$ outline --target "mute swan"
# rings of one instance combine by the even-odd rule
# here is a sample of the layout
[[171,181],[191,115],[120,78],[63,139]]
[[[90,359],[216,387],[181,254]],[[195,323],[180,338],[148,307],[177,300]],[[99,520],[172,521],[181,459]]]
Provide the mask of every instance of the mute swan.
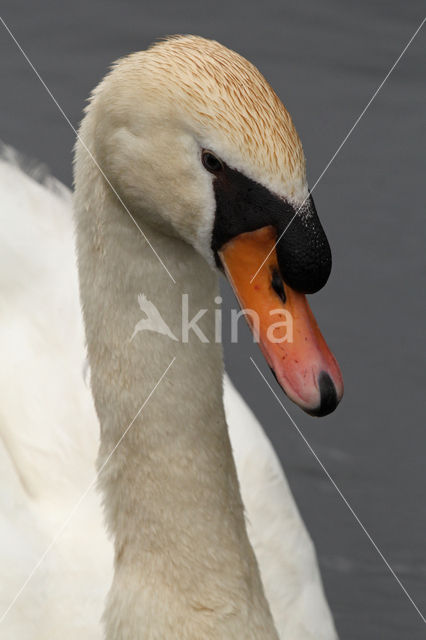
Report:
[[[114,553],[105,533],[96,491],[89,492],[2,623],[6,638],[102,638],[99,616],[110,584],[103,624],[107,640],[181,638],[329,640],[337,637],[323,593],[313,548],[272,447],[254,417],[226,378],[222,400],[222,353],[213,338],[212,309],[218,289],[214,265],[223,263],[242,301],[251,296],[240,267],[257,268],[265,254],[271,224],[279,230],[307,195],[303,151],[289,116],[259,72],[245,60],[215,42],[193,37],[176,37],[120,61],[94,92],[80,133],[116,192],[112,191],[79,141],[76,145],[75,208],[80,287],[96,414],[83,375],[85,352],[74,257],[70,203],[66,188],[46,189],[9,162],[0,163],[3,226],[9,233],[1,239],[1,284],[5,310],[0,331],[3,402],[0,426],[2,498],[0,516],[3,565],[6,578],[0,586],[0,602],[5,609],[91,480],[101,424],[99,476]],[[311,375],[308,382],[294,362],[284,369],[260,328],[261,347],[288,395],[312,414],[332,411],[343,393],[340,374],[315,325],[304,327],[312,319],[303,298],[287,285],[310,292],[325,283],[329,268],[328,246],[311,203],[276,253],[286,280],[282,292],[308,345],[297,344]],[[169,327],[174,329],[182,292],[188,292],[193,310],[208,309],[203,328],[210,340],[206,345],[192,335],[187,345],[161,333],[132,332],[140,319],[139,292],[158,306]],[[177,280],[174,285],[153,252],[115,196],[119,194]],[[104,462],[174,356],[176,360],[104,468]],[[257,290],[268,299],[261,270]],[[251,250],[253,241],[260,244],[255,263]],[[246,508],[246,526],[239,488]]]

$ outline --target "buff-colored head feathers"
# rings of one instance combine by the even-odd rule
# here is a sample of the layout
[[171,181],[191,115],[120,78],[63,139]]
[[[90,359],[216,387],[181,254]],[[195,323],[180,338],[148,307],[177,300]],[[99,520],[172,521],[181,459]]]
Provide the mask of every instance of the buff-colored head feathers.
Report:
[[305,198],[307,194],[304,154],[301,143],[289,114],[269,84],[255,66],[239,55],[215,41],[193,36],[175,36],[158,43],[147,50],[130,55],[116,64],[111,75],[119,73],[121,78],[128,78],[127,86],[135,90],[139,79],[143,90],[144,109],[149,107],[150,101],[160,117],[171,119],[179,114],[188,127],[192,127],[201,144],[210,148],[230,164],[278,194],[297,201]]
[[[93,93],[80,129],[80,136],[93,155],[115,191],[139,219],[168,233],[176,233],[195,248],[214,266],[211,242],[216,206],[212,175],[201,164],[201,148],[209,149],[228,165],[294,204],[301,204],[308,194],[303,148],[289,114],[268,83],[256,68],[241,56],[214,41],[192,36],[178,36],[158,43],[146,51],[135,53],[117,62]],[[83,208],[96,189],[103,189],[97,169],[80,141],[76,144],[75,183]]]

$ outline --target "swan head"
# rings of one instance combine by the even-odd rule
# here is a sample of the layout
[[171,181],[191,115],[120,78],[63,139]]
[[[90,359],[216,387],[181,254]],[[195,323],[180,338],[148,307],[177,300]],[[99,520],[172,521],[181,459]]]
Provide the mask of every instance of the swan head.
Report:
[[[260,307],[261,318],[267,314],[271,304],[290,305],[298,319],[304,342],[296,350],[271,347],[265,336],[266,328],[258,330],[261,347],[278,380],[288,395],[307,411],[317,415],[328,413],[336,407],[344,390],[340,372],[318,329],[303,295],[317,291],[326,283],[331,269],[331,252],[307,186],[303,149],[290,115],[260,72],[244,58],[216,42],[193,36],[175,36],[160,42],[148,49],[119,60],[93,93],[85,118],[91,120],[93,133],[90,143],[97,161],[111,184],[135,217],[189,243],[213,266],[226,271],[242,304],[249,302]],[[305,359],[302,367],[295,367],[296,358],[302,351]]]

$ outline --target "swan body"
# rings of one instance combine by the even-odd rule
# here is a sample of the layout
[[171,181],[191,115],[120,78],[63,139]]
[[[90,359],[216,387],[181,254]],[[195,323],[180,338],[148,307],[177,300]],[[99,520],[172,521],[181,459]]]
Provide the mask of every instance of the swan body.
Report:
[[[94,479],[96,454],[99,445],[98,422],[84,373],[85,361],[84,344],[74,252],[70,192],[54,180],[42,185],[20,169],[15,155],[4,152],[0,163],[1,225],[9,231],[1,237],[1,260],[3,315],[0,332],[2,407],[0,451],[0,526],[2,578],[0,585],[0,600],[2,612],[7,608],[83,493]],[[247,515],[248,531],[259,561],[265,587],[281,638],[322,638],[328,640],[336,636],[323,593],[312,543],[296,507],[283,472],[267,438],[250,410],[225,375],[224,398],[228,425]],[[0,627],[5,640],[32,640],[59,637],[65,640],[80,632],[85,640],[100,640],[102,633],[100,619],[112,572],[112,546],[105,532],[98,493],[92,487]]]
[[[222,400],[222,361],[219,345],[191,343],[186,350],[164,333],[133,331],[141,317],[137,296],[142,289],[149,300],[155,300],[171,328],[178,295],[148,245],[140,235],[82,147],[77,148],[76,198],[77,234],[81,288],[95,406],[85,374],[84,332],[79,300],[70,193],[60,184],[40,185],[9,160],[0,162],[1,228],[0,274],[3,308],[0,330],[2,407],[0,421],[0,532],[3,579],[0,585],[0,604],[5,610],[55,536],[56,541],[0,625],[2,638],[18,640],[50,638],[99,640],[104,636],[100,619],[107,600],[104,622],[108,639],[195,638],[333,640],[337,637],[323,592],[312,542],[302,521],[277,458],[263,430],[226,376]],[[147,176],[145,227],[160,254],[167,256],[177,282],[183,289],[190,281],[193,303],[211,307],[217,286],[206,239],[211,230],[212,194],[204,174],[170,214],[170,203],[149,192],[150,180]],[[121,70],[128,79],[121,94],[122,106],[133,113],[132,129],[117,121],[103,147],[96,144],[95,125],[117,116],[110,102],[94,98],[80,134],[88,141],[120,194],[126,193],[133,209],[142,212],[135,168],[146,154],[152,154],[148,172],[158,170],[159,155],[167,151],[167,136],[139,141],[140,128],[144,127],[130,104],[133,60]],[[170,360],[169,354],[177,356],[169,375],[144,409],[142,426],[135,424],[103,471],[103,462]],[[269,171],[273,185],[286,183],[293,195],[304,194],[303,168],[295,165],[292,178]],[[114,545],[106,534],[98,492],[94,488],[95,462],[99,446],[99,421],[102,431],[98,464],[108,526]],[[190,425],[201,422],[207,433],[203,442]],[[192,207],[192,219],[180,217],[185,205]],[[121,157],[109,152],[115,146],[125,150]],[[166,184],[172,167],[166,167],[166,174],[158,179]],[[257,178],[265,169],[250,167]],[[93,339],[102,326],[103,340]],[[159,117],[168,118],[165,104]],[[104,95],[115,85],[106,83]],[[197,509],[201,522],[192,520]],[[205,367],[201,378],[196,366]],[[167,504],[174,515],[168,520]]]

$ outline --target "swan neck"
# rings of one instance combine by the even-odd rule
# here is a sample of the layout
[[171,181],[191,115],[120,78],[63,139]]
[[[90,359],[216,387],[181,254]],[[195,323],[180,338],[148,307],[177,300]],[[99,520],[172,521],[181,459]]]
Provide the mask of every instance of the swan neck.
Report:
[[[92,389],[101,428],[101,442],[98,462],[99,484],[103,493],[107,523],[115,545],[115,573],[105,614],[106,640],[137,639],[176,637],[176,628],[182,640],[201,638],[276,639],[276,633],[263,592],[257,564],[247,536],[237,477],[226,425],[222,397],[222,347],[215,342],[214,313],[218,284],[216,274],[188,244],[140,223],[146,237],[164,261],[177,283],[172,282],[149,244],[127,214],[95,176],[82,184],[77,170],[75,202],[80,285],[90,365]],[[145,315],[140,308],[139,296],[153,303],[176,338],[150,330],[134,331]],[[199,324],[207,343],[190,331],[187,344],[181,341],[182,294],[186,294],[191,315],[202,309],[206,310]]]

